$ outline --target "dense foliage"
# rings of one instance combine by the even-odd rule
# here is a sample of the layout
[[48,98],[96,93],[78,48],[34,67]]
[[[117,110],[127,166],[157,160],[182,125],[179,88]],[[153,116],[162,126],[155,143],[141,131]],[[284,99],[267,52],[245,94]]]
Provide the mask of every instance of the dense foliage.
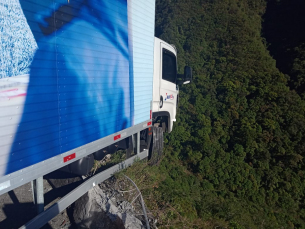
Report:
[[[182,215],[192,221],[199,219],[213,222],[217,225],[251,228],[282,228],[305,227],[305,211],[304,207],[305,179],[304,153],[305,149],[305,102],[301,95],[303,91],[300,87],[303,83],[304,69],[304,40],[299,40],[296,46],[281,46],[279,41],[273,46],[271,51],[280,57],[283,48],[297,50],[296,56],[290,56],[290,67],[284,74],[269,53],[267,43],[263,35],[268,34],[268,30],[275,22],[265,0],[156,0],[156,35],[177,46],[179,70],[181,74],[185,64],[193,68],[194,80],[192,84],[181,86],[179,113],[173,133],[167,136],[167,156],[161,166],[164,178],[158,186],[158,193]],[[270,1],[271,7],[277,6],[287,8],[288,1]],[[262,18],[266,18],[266,25],[262,34]],[[283,19],[276,22],[288,22]],[[301,1],[291,1],[292,4]],[[268,38],[268,42],[274,41]]]

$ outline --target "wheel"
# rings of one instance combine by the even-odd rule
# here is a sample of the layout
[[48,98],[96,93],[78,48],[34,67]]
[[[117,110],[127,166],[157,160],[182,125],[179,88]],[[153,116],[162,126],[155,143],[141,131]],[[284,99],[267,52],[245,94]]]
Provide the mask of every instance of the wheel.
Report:
[[94,158],[93,154],[90,154],[74,162],[59,169],[59,170],[81,176],[83,175],[87,175],[91,170],[94,164]]
[[162,158],[163,152],[163,131],[162,127],[158,127],[154,126],[152,128],[152,138],[150,143],[149,152],[149,156],[150,164],[153,165],[157,164],[160,160]]

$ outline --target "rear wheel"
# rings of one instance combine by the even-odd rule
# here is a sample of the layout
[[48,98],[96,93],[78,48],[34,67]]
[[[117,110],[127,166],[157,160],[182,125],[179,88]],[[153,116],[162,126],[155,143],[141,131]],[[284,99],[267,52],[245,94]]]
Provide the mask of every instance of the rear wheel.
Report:
[[149,152],[149,159],[151,164],[154,165],[158,163],[162,157],[163,153],[163,132],[163,128],[161,127],[152,126],[152,138],[150,143]]

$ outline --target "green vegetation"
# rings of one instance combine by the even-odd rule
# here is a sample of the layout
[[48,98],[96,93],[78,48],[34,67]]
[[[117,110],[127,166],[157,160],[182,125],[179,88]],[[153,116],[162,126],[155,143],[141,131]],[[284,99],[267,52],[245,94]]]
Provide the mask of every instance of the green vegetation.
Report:
[[[149,206],[158,218],[160,227],[185,228],[213,228],[217,226],[225,228],[305,228],[304,196],[305,192],[305,168],[304,164],[305,144],[305,102],[302,88],[305,69],[304,58],[305,39],[292,46],[286,44],[282,47],[279,40],[270,50],[279,57],[283,50],[277,50],[287,48],[286,53],[293,48],[295,56],[290,56],[291,61],[288,70],[283,73],[267,49],[269,44],[263,36],[274,23],[271,13],[265,15],[267,3],[263,0],[156,0],[156,36],[176,45],[178,52],[178,61],[180,74],[186,64],[193,68],[194,82],[190,85],[181,86],[179,114],[173,132],[165,137],[166,144],[165,157],[158,167],[145,167],[141,163],[136,167],[131,167],[127,172],[142,188]],[[271,2],[282,9],[289,8],[289,1],[276,0]],[[263,17],[267,23],[262,34]],[[291,1],[291,5],[302,1]]]

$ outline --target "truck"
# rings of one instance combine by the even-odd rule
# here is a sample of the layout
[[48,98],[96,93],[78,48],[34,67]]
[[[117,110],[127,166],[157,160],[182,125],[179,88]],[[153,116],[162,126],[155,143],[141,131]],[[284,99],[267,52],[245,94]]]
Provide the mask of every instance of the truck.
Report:
[[42,1],[30,0],[1,0],[0,9],[0,53],[1,57],[0,68],[0,195],[58,169],[81,175],[88,173],[92,168],[94,159],[100,160],[107,154],[115,152],[118,148],[127,150],[127,159],[134,149],[135,144],[140,145],[137,150],[146,152],[145,156],[153,157],[153,148],[163,136],[164,131],[171,132],[176,119],[179,91],[179,85],[190,83],[192,79],[192,69],[186,65],[183,74],[177,74],[177,51],[175,47],[154,36],[155,0],[85,0],[46,0]]

